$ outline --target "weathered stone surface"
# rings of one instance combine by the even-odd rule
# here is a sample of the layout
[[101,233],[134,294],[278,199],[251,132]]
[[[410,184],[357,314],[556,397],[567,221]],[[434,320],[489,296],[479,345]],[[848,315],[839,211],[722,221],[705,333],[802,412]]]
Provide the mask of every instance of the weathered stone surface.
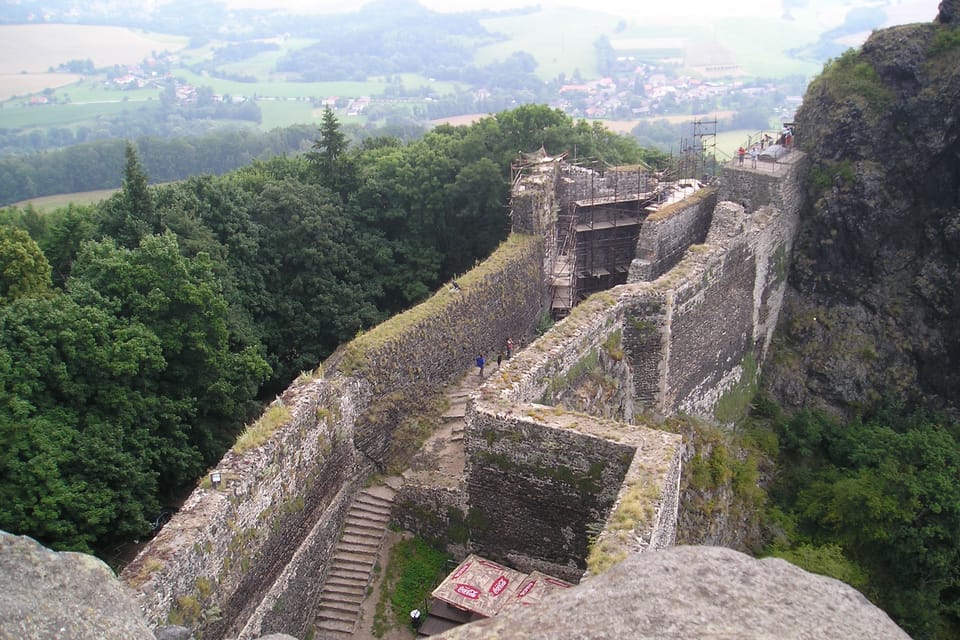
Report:
[[640,638],[794,638],[834,640],[838,638],[903,639],[910,638],[891,619],[856,590],[834,579],[808,573],[781,559],[757,560],[735,551],[718,547],[675,547],[665,550],[632,556],[603,574],[544,603],[451,630],[439,637],[453,640],[550,638],[554,640]]
[[[772,391],[790,408],[808,406],[855,413],[882,400],[898,399],[958,411],[956,388],[960,387],[960,325],[955,321],[960,305],[960,192],[956,187],[960,168],[960,48],[948,46],[949,27],[931,22],[875,31],[855,58],[848,57],[846,74],[835,70],[811,85],[796,118],[798,140],[812,158],[811,205],[803,211],[778,343],[784,350],[767,371]],[[939,21],[957,24],[957,2],[942,2]],[[852,91],[847,81],[853,68],[870,79],[866,90]]]
[[171,626],[158,627],[155,631],[156,640],[192,640],[192,633],[189,628],[177,625],[169,625]]
[[86,640],[153,640],[154,636],[143,620],[130,592],[119,582],[106,564],[92,556],[79,553],[58,553],[44,547],[31,538],[0,532],[0,638],[24,640]]

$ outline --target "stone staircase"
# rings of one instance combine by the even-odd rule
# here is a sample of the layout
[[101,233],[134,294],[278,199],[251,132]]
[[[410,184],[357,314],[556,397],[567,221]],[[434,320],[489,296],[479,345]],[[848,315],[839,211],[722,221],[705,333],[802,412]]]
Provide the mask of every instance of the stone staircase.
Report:
[[321,595],[320,602],[315,618],[316,637],[333,639],[353,637],[361,610],[389,521],[395,490],[386,484],[363,489],[357,496],[348,511],[342,536],[332,559],[328,576]]
[[480,378],[474,368],[447,392],[448,408],[443,414],[440,426],[428,439],[401,477],[388,477],[383,480],[384,484],[363,489],[351,505],[345,521],[344,531],[331,561],[330,570],[321,595],[314,626],[316,640],[336,640],[353,637],[373,637],[366,629],[358,629],[361,611],[373,577],[372,573],[387,530],[393,498],[406,480],[423,480],[426,475],[432,483],[454,485],[462,479],[465,465],[463,441],[465,425],[464,418],[469,397],[498,367],[488,366],[485,378]]

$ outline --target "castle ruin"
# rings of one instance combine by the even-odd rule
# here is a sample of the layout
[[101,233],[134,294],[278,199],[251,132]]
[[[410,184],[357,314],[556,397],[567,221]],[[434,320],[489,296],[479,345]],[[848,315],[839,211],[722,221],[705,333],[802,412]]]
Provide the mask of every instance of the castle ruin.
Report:
[[[171,612],[197,611],[187,623],[202,629],[206,638],[249,638],[277,631],[301,637],[307,634],[351,503],[371,474],[382,469],[402,418],[464,375],[474,356],[509,338],[532,338],[538,318],[550,311],[564,319],[504,363],[468,400],[462,449],[463,475],[436,483],[412,476],[397,490],[393,521],[427,537],[442,539],[459,555],[475,552],[525,571],[539,570],[575,582],[633,553],[670,546],[675,537],[683,447],[680,436],[656,429],[658,417],[682,413],[723,420],[741,389],[754,381],[765,358],[782,303],[789,257],[803,197],[804,155],[796,151],[778,163],[755,170],[726,166],[719,186],[693,190],[694,182],[674,184],[669,193],[637,167],[599,172],[543,155],[525,160],[512,190],[513,235],[485,262],[421,304],[346,344],[314,374],[297,380],[273,403],[289,414],[265,444],[249,451],[229,451],[217,467],[221,482],[200,484],[177,515],[122,573],[152,625],[167,625]],[[579,393],[591,381],[596,392]]]

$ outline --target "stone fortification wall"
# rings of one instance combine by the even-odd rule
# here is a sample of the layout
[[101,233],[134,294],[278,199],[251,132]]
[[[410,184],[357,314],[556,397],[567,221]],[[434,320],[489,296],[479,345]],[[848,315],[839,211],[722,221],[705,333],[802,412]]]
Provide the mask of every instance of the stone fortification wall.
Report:
[[458,289],[448,285],[428,301],[391,319],[348,344],[336,358],[336,367],[345,374],[361,377],[373,385],[374,405],[358,421],[355,438],[357,448],[379,465],[384,464],[393,434],[404,412],[412,407],[421,407],[425,399],[437,396],[440,390],[458,378],[471,367],[478,353],[484,353],[490,361],[508,338],[521,341],[533,333],[546,295],[542,264],[543,240],[536,236],[514,234],[489,259],[457,280]]
[[717,189],[707,188],[681,201],[667,206],[651,214],[644,220],[636,246],[636,255],[631,263],[627,281],[629,283],[654,280],[673,268],[682,258],[689,247],[703,242],[709,229],[713,210],[717,202]]
[[528,415],[508,416],[478,411],[468,422],[469,426],[465,433],[465,444],[470,466],[467,483],[471,547],[484,556],[507,563],[522,570],[538,569],[568,580],[578,581],[584,569],[590,533],[600,529],[616,498],[632,459],[635,448],[556,425],[549,415],[549,408],[532,406]]
[[515,234],[480,266],[457,280],[460,288],[446,287],[421,305],[386,322],[347,345],[328,360],[328,376],[296,381],[268,410],[260,422],[280,416],[278,427],[264,442],[243,453],[229,452],[216,467],[224,482],[214,489],[206,480],[189,498],[182,509],[124,572],[123,579],[138,591],[138,600],[151,624],[162,625],[172,619],[198,629],[207,638],[248,638],[279,631],[304,637],[312,621],[312,613],[349,505],[365,479],[384,458],[404,410],[436,396],[445,385],[464,373],[479,350],[489,354],[511,336],[519,340],[530,334],[540,312],[543,296],[542,239]]
[[[259,636],[261,629],[282,628],[293,633],[304,632],[350,497],[367,473],[353,446],[353,428],[359,409],[369,402],[369,386],[355,380],[313,380],[295,383],[274,404],[270,411],[290,411],[266,443],[243,453],[229,452],[216,467],[223,482],[214,488],[207,479],[192,493],[181,510],[121,574],[125,582],[136,589],[138,602],[150,624],[156,626],[173,621],[201,629],[206,638]],[[287,568],[294,556],[300,560],[294,573]],[[260,608],[269,593],[271,607]]]
[[[625,422],[600,418],[541,403],[553,402],[561,388],[577,386],[604,358],[622,359],[620,338],[624,305],[610,292],[592,296],[541,338],[510,360],[482,389],[468,408],[466,426],[468,516],[471,549],[525,570],[537,569],[575,581],[585,571],[588,545],[604,527],[629,487],[644,486],[642,495],[632,492],[630,515],[617,520],[624,538],[644,541],[645,548],[669,544],[673,540],[677,511],[681,437]],[[630,371],[625,371],[622,384],[629,386]]]
[[801,152],[794,151],[781,158],[776,164],[760,163],[757,170],[738,169],[731,164],[723,167],[719,198],[722,201],[731,201],[742,205],[749,213],[769,205],[780,211],[793,211],[805,198],[805,180],[808,172],[809,158]]

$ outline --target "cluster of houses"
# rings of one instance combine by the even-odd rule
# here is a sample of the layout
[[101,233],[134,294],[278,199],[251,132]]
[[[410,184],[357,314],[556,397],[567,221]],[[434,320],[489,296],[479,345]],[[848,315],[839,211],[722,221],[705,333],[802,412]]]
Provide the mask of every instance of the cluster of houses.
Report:
[[[574,117],[605,118],[632,118],[675,113],[678,105],[714,101],[719,98],[728,98],[738,94],[756,99],[783,93],[783,88],[773,84],[749,85],[735,78],[736,73],[723,77],[732,70],[715,70],[716,79],[699,78],[687,75],[681,76],[672,76],[656,66],[642,64],[635,67],[632,76],[610,77],[574,84],[564,84],[559,88],[558,95],[551,105]],[[800,96],[787,97],[783,106],[789,110],[795,109],[801,100]]]

